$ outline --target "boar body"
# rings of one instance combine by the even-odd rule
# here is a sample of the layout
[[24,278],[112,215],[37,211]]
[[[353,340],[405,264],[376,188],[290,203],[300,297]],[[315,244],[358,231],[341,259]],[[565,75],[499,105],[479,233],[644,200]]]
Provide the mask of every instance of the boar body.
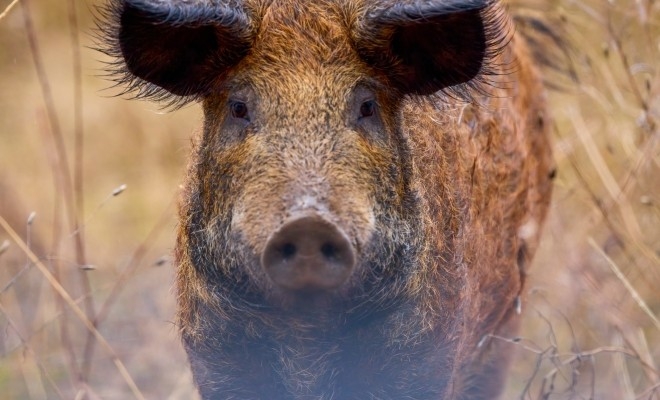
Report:
[[525,271],[533,254],[550,197],[552,168],[545,101],[541,82],[523,42],[514,35],[505,11],[496,2],[471,0],[379,2],[357,1],[189,1],[125,0],[111,5],[107,52],[119,58],[117,76],[140,96],[202,102],[205,118],[203,132],[195,139],[181,204],[177,247],[178,323],[200,393],[204,399],[494,399],[500,393],[511,349],[489,335],[512,336],[518,327],[517,307],[522,293]]

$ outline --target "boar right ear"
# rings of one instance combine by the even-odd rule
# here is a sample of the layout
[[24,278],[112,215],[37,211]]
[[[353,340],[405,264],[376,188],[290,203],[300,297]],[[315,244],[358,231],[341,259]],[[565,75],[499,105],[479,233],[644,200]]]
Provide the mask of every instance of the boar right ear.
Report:
[[416,0],[376,7],[365,14],[359,26],[355,28],[356,34],[354,41],[356,49],[363,60],[387,77],[391,85],[404,94],[429,94],[452,87],[460,88],[460,84],[471,83],[488,72],[489,63],[505,44],[507,33],[506,20],[495,0]]
[[128,91],[136,91],[136,97],[162,99],[172,94],[189,99],[195,99],[207,92],[215,81],[219,79],[246,55],[251,45],[251,32],[248,18],[243,10],[221,5],[192,1],[126,0],[113,0],[105,14],[108,23],[101,25],[102,40],[105,44],[101,50],[117,60],[111,65],[111,72],[117,82],[128,86]]

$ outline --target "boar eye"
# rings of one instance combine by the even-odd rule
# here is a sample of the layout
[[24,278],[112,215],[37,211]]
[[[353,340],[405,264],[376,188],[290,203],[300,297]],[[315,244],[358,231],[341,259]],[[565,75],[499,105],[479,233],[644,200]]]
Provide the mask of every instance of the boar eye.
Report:
[[374,115],[376,105],[374,100],[369,100],[364,102],[363,102],[360,108],[360,119],[363,118],[370,117]]
[[230,102],[230,106],[232,117],[236,118],[241,119],[249,120],[248,113],[248,109],[247,105],[243,102],[238,101]]

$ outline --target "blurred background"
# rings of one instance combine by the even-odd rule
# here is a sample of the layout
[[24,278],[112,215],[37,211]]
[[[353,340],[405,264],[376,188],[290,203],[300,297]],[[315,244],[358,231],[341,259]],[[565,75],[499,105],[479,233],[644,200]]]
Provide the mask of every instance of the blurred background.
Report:
[[[193,399],[197,397],[174,323],[173,265],[170,259],[174,243],[176,200],[192,138],[201,127],[201,109],[195,104],[173,112],[165,112],[155,103],[128,100],[102,76],[107,57],[93,50],[95,1],[0,0],[0,333],[0,399]],[[504,399],[660,399],[660,55],[660,2],[651,0],[511,0],[507,2],[518,23],[518,31],[529,38],[543,62],[554,118],[553,142],[558,169],[552,205],[541,246],[530,273],[522,309],[524,325],[518,338],[490,338],[508,341],[516,355]]]

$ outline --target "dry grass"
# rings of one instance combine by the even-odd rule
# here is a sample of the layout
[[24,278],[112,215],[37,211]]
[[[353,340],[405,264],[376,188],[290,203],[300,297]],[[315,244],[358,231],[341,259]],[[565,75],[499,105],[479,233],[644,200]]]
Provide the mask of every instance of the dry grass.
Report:
[[[0,218],[0,399],[103,398],[191,399],[195,396],[186,361],[172,322],[174,303],[170,257],[174,228],[174,203],[192,132],[200,125],[200,110],[194,105],[170,114],[159,113],[157,105],[114,98],[101,77],[101,56],[90,49],[93,3],[54,3],[0,0]],[[530,275],[527,297],[523,301],[524,326],[519,338],[490,338],[509,342],[518,353],[504,399],[660,399],[660,162],[660,3],[649,0],[610,1],[602,0],[511,0],[513,9],[545,21],[565,37],[570,50],[567,55],[550,46],[541,50],[573,75],[546,70],[549,83],[559,88],[549,92],[555,116],[555,152],[558,168],[554,201],[541,248]]]
[[531,273],[523,331],[514,345],[521,348],[506,398],[579,399],[660,399],[660,326],[657,321],[660,307],[660,178],[660,4],[648,1],[623,2],[561,0],[546,3],[527,11],[543,18],[554,17],[570,48],[570,68],[575,74],[575,81],[556,79],[565,89],[551,91],[550,98],[555,116],[555,157],[559,167],[552,207],[542,246]]

